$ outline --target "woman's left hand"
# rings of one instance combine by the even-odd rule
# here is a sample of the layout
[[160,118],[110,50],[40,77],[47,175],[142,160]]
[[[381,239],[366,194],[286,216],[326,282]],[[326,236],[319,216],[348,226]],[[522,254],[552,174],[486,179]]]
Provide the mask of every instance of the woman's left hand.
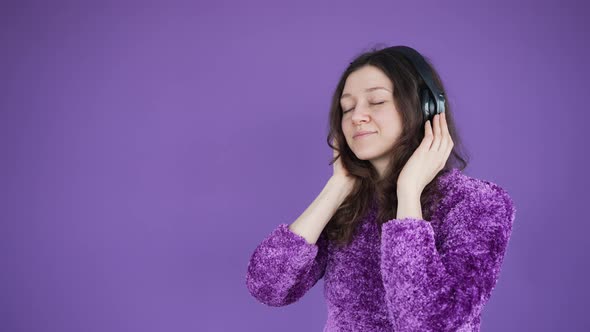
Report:
[[448,130],[445,113],[440,113],[433,116],[434,130],[431,126],[431,122],[427,121],[425,125],[425,134],[421,143],[404,166],[398,177],[397,184],[397,194],[414,194],[420,196],[426,185],[431,182],[438,172],[443,169],[454,145]]

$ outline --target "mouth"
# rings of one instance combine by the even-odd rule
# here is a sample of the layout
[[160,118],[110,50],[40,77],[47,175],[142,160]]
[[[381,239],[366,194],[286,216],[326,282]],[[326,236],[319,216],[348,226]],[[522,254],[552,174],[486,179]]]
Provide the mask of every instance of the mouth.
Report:
[[355,139],[359,139],[373,134],[376,132],[368,132],[370,133],[366,133],[358,134],[353,137]]

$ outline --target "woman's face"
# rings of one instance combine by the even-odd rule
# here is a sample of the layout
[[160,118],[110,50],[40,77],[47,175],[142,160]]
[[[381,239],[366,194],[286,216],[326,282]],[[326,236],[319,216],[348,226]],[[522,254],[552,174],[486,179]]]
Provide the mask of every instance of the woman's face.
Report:
[[[375,66],[366,65],[353,72],[347,77],[340,102],[343,111],[342,122],[342,129],[348,145],[358,159],[370,161],[382,177],[387,167],[389,159],[388,153],[400,135],[402,130],[401,116],[394,103],[393,96],[393,84],[383,72]],[[373,134],[354,137],[360,131],[369,131]]]

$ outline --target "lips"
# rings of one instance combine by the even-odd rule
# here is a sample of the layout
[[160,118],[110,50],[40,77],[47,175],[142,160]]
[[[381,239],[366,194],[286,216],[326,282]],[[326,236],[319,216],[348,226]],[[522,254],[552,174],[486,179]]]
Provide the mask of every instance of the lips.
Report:
[[356,133],[355,133],[353,137],[354,138],[362,137],[365,136],[375,133],[376,132],[368,131],[361,131]]

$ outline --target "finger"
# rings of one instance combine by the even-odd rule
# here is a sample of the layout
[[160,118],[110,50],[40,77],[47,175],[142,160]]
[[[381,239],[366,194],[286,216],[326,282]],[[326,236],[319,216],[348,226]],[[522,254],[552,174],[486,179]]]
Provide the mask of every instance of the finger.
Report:
[[444,112],[440,114],[442,114],[441,123],[441,128],[443,137],[451,138],[450,137],[450,132],[449,134],[448,124],[446,118],[446,112]]
[[445,151],[444,156],[445,163],[453,149],[454,144],[448,128],[448,124],[446,118],[446,112],[444,112],[443,111],[441,120],[442,130],[442,135],[444,138],[444,144],[443,142],[444,147],[443,150]]
[[[439,113],[441,114],[438,114],[438,128],[439,140],[441,145],[443,144],[445,137],[443,131],[443,126],[442,128],[443,120],[443,113]],[[441,148],[441,146],[439,146],[439,151]]]
[[338,146],[336,137],[335,136],[332,140],[332,146],[334,146],[334,148],[332,148],[333,153],[333,157],[336,157],[336,150],[337,146]]
[[446,112],[444,112],[439,114],[440,116],[440,129],[441,133],[440,137],[441,141],[439,150],[446,152],[447,149],[451,141],[451,136],[449,133],[449,128],[447,125],[447,119]]
[[433,133],[434,137],[433,138],[433,142],[430,150],[437,151],[440,149],[441,141],[440,117],[440,114],[436,114],[433,118],[433,122],[434,124],[433,129]]
[[432,144],[433,136],[433,134],[430,120],[428,120],[425,124],[425,132],[422,144],[426,150],[429,150]]
[[442,129],[442,135],[445,146],[445,148],[443,148],[443,150],[447,148],[450,144],[450,148],[452,149],[453,144],[451,135],[450,134],[447,121],[446,118],[446,112],[445,112],[441,114],[443,115],[441,119]]

